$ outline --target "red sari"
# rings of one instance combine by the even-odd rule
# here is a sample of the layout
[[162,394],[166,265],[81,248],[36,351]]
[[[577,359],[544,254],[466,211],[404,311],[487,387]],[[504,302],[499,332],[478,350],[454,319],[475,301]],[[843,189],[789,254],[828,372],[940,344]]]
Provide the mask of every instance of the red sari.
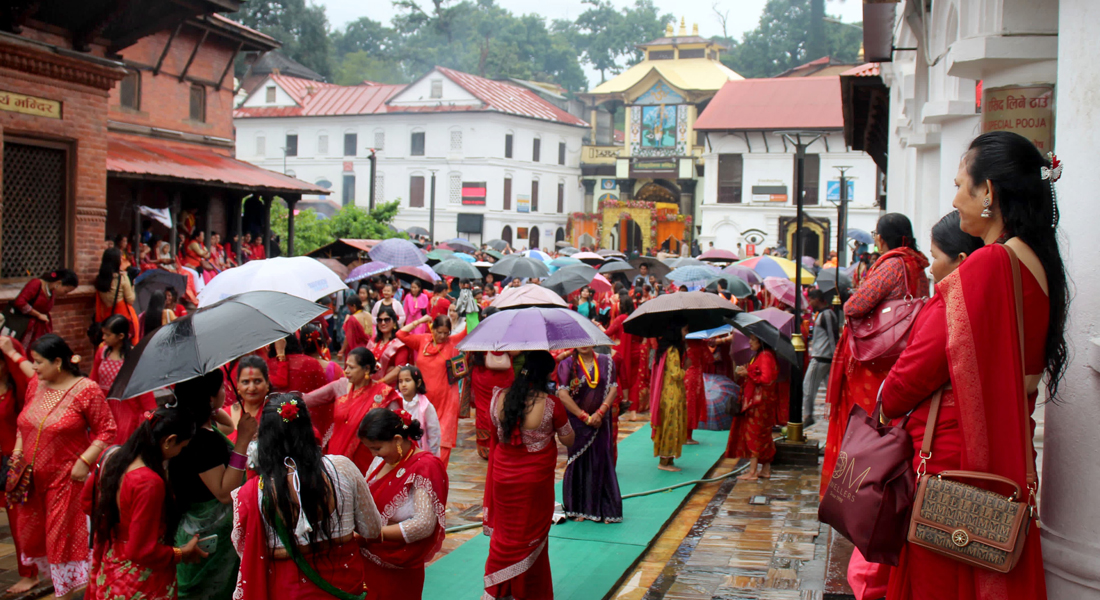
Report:
[[460,353],[455,346],[466,336],[466,330],[451,336],[441,345],[436,345],[433,340],[433,334],[412,334],[398,330],[397,337],[408,346],[415,356],[415,361],[422,373],[427,391],[426,396],[436,409],[441,429],[440,459],[447,465],[451,451],[457,443],[457,436],[460,402],[458,385],[449,384],[445,362]]
[[706,340],[686,340],[686,354],[690,365],[685,370],[685,380],[687,405],[686,414],[688,437],[701,421],[705,421],[707,408],[703,378],[703,374],[709,370],[714,361],[714,356]]
[[[91,571],[85,596],[88,600],[112,600],[118,598],[133,600],[174,600],[176,596],[176,572],[173,546],[163,543],[165,532],[163,513],[166,488],[164,480],[147,466],[123,474],[118,495],[120,518],[109,545],[97,540],[93,552]],[[86,512],[91,513],[92,495],[96,492],[95,477],[91,475],[84,485],[83,493]]]
[[[14,307],[22,313],[28,315],[32,309],[48,316],[54,305],[54,296],[49,292],[48,285],[42,279],[36,278],[29,281],[22,289],[13,302]],[[36,318],[30,317],[28,324],[23,336],[18,340],[24,347],[28,347],[41,336],[53,332],[52,321],[42,321]]]
[[628,401],[629,406],[628,410],[645,411],[649,397],[649,383],[651,378],[648,365],[649,360],[649,345],[636,336],[626,333],[621,325],[629,315],[620,315],[612,320],[611,326],[606,329],[607,336],[618,341],[617,352],[622,355],[623,368],[619,371],[618,378],[620,389],[626,391],[620,395],[623,399]]
[[[146,393],[134,398],[123,400],[107,400],[116,424],[116,434],[111,443],[119,445],[124,444],[141,423],[144,418],[145,413],[156,409],[156,399],[152,393]],[[104,395],[108,393],[122,366],[124,361],[109,358],[110,347],[102,345],[95,354],[92,371],[89,376],[99,387]]]
[[[1023,395],[1020,371],[1033,375],[1043,373],[1045,341],[1049,320],[1049,300],[1031,272],[1021,264],[1024,310],[1025,356],[1019,356],[1011,265],[1006,251],[997,244],[978,250],[937,286],[937,294],[920,313],[906,349],[886,379],[882,394],[884,413],[893,419],[913,410],[906,429],[911,433],[915,450],[921,447],[928,416],[928,398],[943,385],[953,386],[943,395],[928,470],[932,474],[946,469],[988,472],[1013,479],[1026,491],[1026,461],[1034,461],[1023,444],[1023,435],[1034,433],[1033,413],[1037,394],[1029,393],[1026,404],[1018,399]],[[1046,587],[1037,521],[1032,524],[1020,561],[1008,575],[971,567],[907,543],[903,549],[898,566],[891,571],[888,599],[894,600],[956,599],[965,600],[1045,600]]]
[[346,350],[348,353],[352,350],[358,347],[365,347],[370,343],[371,339],[362,324],[353,315],[349,315],[344,321],[343,328],[345,335],[345,340]]
[[490,451],[493,425],[489,413],[490,405],[495,388],[509,388],[514,380],[514,370],[510,368],[502,370],[489,369],[486,365],[472,365],[471,370],[471,383],[473,398],[475,406],[475,421],[477,452],[482,459],[488,459]]
[[375,357],[378,368],[372,377],[375,381],[380,380],[394,367],[410,364],[411,353],[409,348],[400,340],[395,337],[387,342],[381,342],[371,339],[366,346]]
[[757,458],[761,464],[771,463],[774,458],[776,450],[772,435],[772,427],[780,400],[776,394],[778,371],[775,355],[772,350],[762,349],[746,366],[747,373],[741,383],[743,413],[735,417],[731,426],[726,456],[730,458]]
[[523,600],[553,599],[554,593],[547,546],[555,500],[554,483],[558,451],[554,435],[568,435],[572,433],[564,405],[552,396],[547,396],[542,421],[536,430],[515,429],[506,440],[497,413],[497,405],[504,400],[506,390],[499,389],[494,396],[490,408],[494,429],[494,448],[489,460],[484,505],[484,533],[490,537],[489,555],[486,561],[484,583],[487,598],[515,598]]
[[[17,436],[17,418],[23,407],[29,381],[17,364],[6,356],[2,356],[9,375],[9,390],[0,396],[0,452],[5,456],[12,456]],[[15,548],[16,558],[20,577],[36,577],[38,568],[30,564],[24,565],[20,560],[23,551],[20,546],[17,519],[17,509],[9,508],[4,491],[0,488],[0,500],[5,508]],[[25,356],[25,350],[19,342],[13,339],[12,343],[19,355]]]
[[79,501],[84,484],[71,480],[70,473],[79,456],[95,441],[107,445],[114,439],[116,426],[108,404],[98,386],[89,379],[81,378],[67,391],[51,390],[33,378],[28,383],[26,405],[17,420],[27,464],[33,464],[33,488],[26,502],[18,507],[20,545],[25,555],[42,571],[49,567],[57,595],[62,595],[85,584],[88,576],[88,526]]
[[348,393],[336,400],[333,412],[333,431],[326,450],[326,454],[336,454],[349,457],[355,464],[364,475],[374,458],[371,452],[360,443],[358,436],[359,425],[368,412],[375,408],[402,408],[401,398],[392,387],[386,384],[368,380],[366,386],[356,389],[349,389]]
[[[381,462],[367,479],[371,494],[382,518],[382,526],[397,524],[414,519],[408,513],[416,509],[413,505],[413,494],[424,493],[429,500],[435,527],[424,537],[399,543],[392,541],[369,542],[363,550],[365,572],[369,590],[368,598],[382,600],[419,600],[422,596],[425,566],[440,550],[445,538],[447,497],[449,484],[445,466],[428,451],[414,453],[397,467],[378,479],[375,475],[385,463]],[[411,532],[404,532],[407,538]]]
[[[879,388],[896,360],[885,359],[867,362],[858,361],[852,356],[849,343],[850,328],[845,327],[837,344],[826,390],[830,413],[828,431],[819,493],[823,496],[831,478],[852,406],[859,405],[869,413],[873,412]],[[860,317],[871,313],[882,301],[901,299],[908,295],[927,296],[928,282],[923,270],[930,265],[924,255],[905,247],[887,251],[870,269],[862,282],[845,305],[844,309],[846,317]]]

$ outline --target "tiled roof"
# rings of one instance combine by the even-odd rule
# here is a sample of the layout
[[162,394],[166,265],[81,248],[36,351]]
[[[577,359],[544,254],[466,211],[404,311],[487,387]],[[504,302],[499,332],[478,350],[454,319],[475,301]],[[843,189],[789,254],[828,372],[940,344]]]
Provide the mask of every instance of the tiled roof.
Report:
[[544,100],[531,90],[511,83],[490,80],[485,78],[442,67],[437,67],[438,71],[468,91],[484,103],[483,107],[443,106],[419,107],[389,106],[389,112],[444,112],[467,111],[491,111],[578,126],[588,126],[586,122]]
[[385,101],[403,89],[405,85],[394,85],[367,83],[355,86],[343,86],[276,74],[272,74],[272,79],[297,102],[299,106],[265,107],[241,107],[234,111],[234,118],[355,115],[372,114],[386,112]]
[[696,121],[693,128],[704,131],[774,130],[797,129],[840,130],[844,127],[839,76],[827,77],[771,78],[730,81],[717,93]]

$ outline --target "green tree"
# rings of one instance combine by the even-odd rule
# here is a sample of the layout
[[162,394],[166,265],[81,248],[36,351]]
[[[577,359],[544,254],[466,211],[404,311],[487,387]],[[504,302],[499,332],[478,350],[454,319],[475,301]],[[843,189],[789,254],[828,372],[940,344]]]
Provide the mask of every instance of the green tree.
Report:
[[[301,210],[295,214],[295,250],[297,255],[304,255],[340,238],[363,239],[384,239],[392,237],[405,237],[405,234],[395,231],[390,226],[399,209],[399,201],[377,205],[373,211],[355,206],[342,207],[333,217],[325,219],[311,209]],[[286,242],[288,238],[288,209],[282,201],[273,203],[271,211],[271,226],[272,234],[278,236],[281,251],[285,254],[287,249]]]
[[271,36],[282,43],[281,52],[326,77],[332,76],[332,41],[329,36],[329,25],[323,5],[308,3],[304,0],[250,0],[242,5],[240,10],[234,17],[243,24]]
[[639,44],[663,37],[665,26],[673,20],[673,14],[660,14],[652,0],[635,0],[634,5],[619,10],[608,0],[583,0],[583,4],[591,6],[571,24],[561,21],[555,23],[555,29],[568,37],[585,62],[601,73],[601,82],[605,81],[608,73],[615,74],[643,59],[645,54],[635,46]]
[[[746,78],[772,77],[789,69],[823,57],[810,55],[809,49],[813,19],[812,0],[768,0],[757,27],[744,35],[740,43],[732,44],[731,50],[722,56],[722,62]],[[857,28],[824,20],[825,55],[844,62],[853,62],[857,61],[862,35]]]
[[344,55],[337,66],[333,78],[333,82],[340,85],[358,85],[365,81],[392,84],[407,83],[411,80],[403,71],[399,62],[393,58],[379,57],[365,51],[357,51]]

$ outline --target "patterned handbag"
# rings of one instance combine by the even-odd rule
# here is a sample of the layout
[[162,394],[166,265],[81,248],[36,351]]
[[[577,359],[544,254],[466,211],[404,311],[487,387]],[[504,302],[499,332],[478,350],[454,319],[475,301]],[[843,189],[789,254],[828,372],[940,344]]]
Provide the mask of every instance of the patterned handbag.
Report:
[[[1021,556],[1032,520],[1036,517],[1033,500],[1039,486],[1033,459],[1034,450],[1030,427],[1024,426],[1026,479],[1029,494],[1026,498],[1016,481],[1002,476],[974,471],[946,471],[933,475],[925,472],[927,460],[931,458],[931,448],[940,402],[932,402],[920,455],[922,460],[917,469],[919,481],[908,534],[908,542],[973,566],[1002,573],[1011,572]],[[1022,288],[1019,261],[1010,247],[1003,246],[1009,253],[1013,274],[1020,353],[1024,357],[1024,338]],[[1012,491],[1009,497],[960,480],[993,484]]]
[[464,352],[460,352],[453,357],[445,362],[446,368],[446,372],[449,384],[453,385],[470,374],[469,368],[468,355]]

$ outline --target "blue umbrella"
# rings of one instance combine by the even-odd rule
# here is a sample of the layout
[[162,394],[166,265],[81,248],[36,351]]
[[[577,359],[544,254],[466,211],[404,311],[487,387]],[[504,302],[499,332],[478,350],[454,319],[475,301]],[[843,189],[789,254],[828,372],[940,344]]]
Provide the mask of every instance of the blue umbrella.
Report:
[[355,268],[350,272],[348,277],[345,279],[345,283],[351,283],[392,270],[394,266],[388,263],[379,261],[372,261]]
[[537,250],[528,250],[523,253],[524,256],[538,260],[548,263],[552,261],[552,257],[541,251]]
[[465,251],[472,252],[477,250],[477,247],[468,240],[464,238],[452,238],[441,242],[456,251]]
[[690,333],[684,339],[703,340],[727,334],[733,331],[732,325],[725,324],[719,327]]
[[579,264],[583,264],[581,260],[569,257],[564,256],[553,259],[550,263],[550,266],[558,268]]
[[871,234],[863,230],[855,228],[851,228],[847,230],[847,235],[849,239],[852,239],[862,244],[873,244],[873,238]]
[[456,252],[449,258],[457,258],[469,263],[474,263],[478,260],[473,256],[466,253],[460,252]]
[[675,282],[685,282],[706,281],[716,276],[720,271],[716,267],[702,266],[684,266],[673,270],[665,277],[669,280]]
[[375,245],[368,253],[372,260],[388,263],[393,267],[400,266],[417,266],[424,265],[426,261],[425,254],[410,241],[402,238],[391,238],[382,241]]

